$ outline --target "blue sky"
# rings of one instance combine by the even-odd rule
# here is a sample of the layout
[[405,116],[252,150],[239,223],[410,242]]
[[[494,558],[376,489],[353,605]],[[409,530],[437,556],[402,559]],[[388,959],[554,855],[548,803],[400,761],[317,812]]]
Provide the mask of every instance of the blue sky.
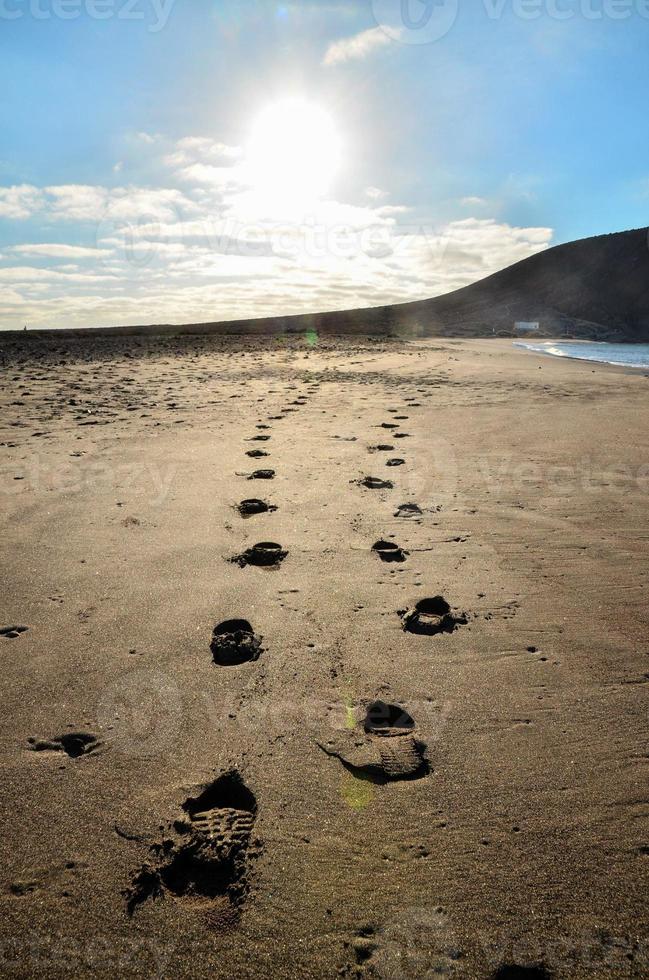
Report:
[[0,328],[207,320],[397,302],[446,292],[558,242],[648,224],[649,138],[645,107],[649,81],[649,0],[375,0],[280,3],[261,0],[0,0]]

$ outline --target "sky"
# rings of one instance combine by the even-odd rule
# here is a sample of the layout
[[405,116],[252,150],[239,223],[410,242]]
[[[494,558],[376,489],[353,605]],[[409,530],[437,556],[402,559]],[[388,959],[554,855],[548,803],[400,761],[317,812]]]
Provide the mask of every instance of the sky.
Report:
[[0,329],[199,322],[380,305],[438,296],[561,242],[649,224],[649,128],[645,122],[649,79],[649,0],[331,0],[276,3],[269,0],[0,0]]

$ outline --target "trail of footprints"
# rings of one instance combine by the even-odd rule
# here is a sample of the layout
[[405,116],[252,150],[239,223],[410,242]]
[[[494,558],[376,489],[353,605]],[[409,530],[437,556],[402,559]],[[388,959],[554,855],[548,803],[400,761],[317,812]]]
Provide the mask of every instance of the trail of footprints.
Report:
[[[124,895],[129,915],[133,915],[141,905],[149,900],[168,896],[191,901],[204,909],[211,925],[222,929],[235,926],[249,888],[251,859],[260,853],[261,843],[251,839],[257,807],[255,798],[235,770],[225,774],[203,790],[198,798],[185,801],[182,815],[170,825],[164,839],[152,846],[149,860],[137,871]],[[214,627],[210,648],[214,665],[220,668],[232,668],[256,662],[264,651],[262,640],[248,620],[242,618],[224,621]],[[279,543],[260,542],[227,560],[243,568],[250,566],[265,569],[277,568],[289,554]],[[257,498],[247,498],[235,506],[243,520],[277,511],[277,506]],[[247,475],[247,480],[272,480],[276,475],[274,469],[259,469]],[[308,402],[306,398],[298,398],[283,413],[296,411]],[[246,455],[253,459],[271,456],[266,450],[248,450]],[[271,442],[272,435],[253,436],[251,442]],[[271,429],[267,424],[260,423],[257,429]]]
[[[253,853],[259,853],[260,844],[251,845],[257,802],[236,771],[230,771],[205,788],[198,797],[184,801],[181,815],[170,825],[164,839],[152,846],[149,860],[138,870],[124,896],[130,916],[145,902],[165,896],[191,900],[204,907],[211,922],[224,928],[235,923],[249,889],[249,863]],[[415,719],[400,705],[377,700],[368,706],[361,726],[317,745],[356,777],[382,786],[390,782],[419,779],[431,773],[424,741],[418,736]],[[248,620],[242,618],[223,621],[215,626],[210,645],[213,664],[219,668],[234,668],[257,662],[264,652],[263,639]],[[443,596],[420,600],[413,608],[399,611],[404,632],[428,636],[451,632],[467,622],[465,614],[455,614]],[[262,541],[226,560],[243,568],[278,569],[289,553],[279,543]],[[276,511],[278,506],[260,498],[245,498],[235,507],[242,519],[252,519]],[[394,542],[379,539],[370,550],[384,563],[404,563],[409,553]],[[368,490],[392,490],[395,484],[377,477],[368,476],[353,482]],[[396,517],[421,518],[422,510],[414,503],[399,505]],[[273,480],[275,469],[258,469],[245,476],[249,480]],[[291,402],[276,419],[280,419],[308,403],[304,396]],[[393,445],[381,444],[369,447],[370,453],[392,453]],[[272,456],[269,451],[249,449],[245,454],[252,459]],[[383,423],[382,428],[393,429],[406,418],[393,411],[395,423]],[[272,434],[252,436],[248,442],[271,442]],[[392,467],[406,465],[402,458],[389,458],[386,465]],[[93,746],[79,743],[79,754],[92,750]],[[394,433],[394,437],[406,438],[408,433]],[[257,429],[271,429],[264,422]]]
[[[162,897],[190,902],[205,912],[209,924],[222,929],[235,926],[250,888],[252,860],[260,854],[261,844],[253,835],[258,803],[236,770],[226,772],[185,800],[176,818],[167,825],[160,840],[151,845],[148,858],[138,869],[123,896],[130,917],[145,903]],[[335,759],[356,778],[379,784],[424,778],[431,772],[424,741],[418,735],[416,722],[403,705],[376,700],[368,705],[361,726],[317,745],[329,757]],[[214,667],[228,669],[256,663],[264,653],[263,640],[248,620],[242,618],[225,621],[214,626],[210,647]],[[454,612],[442,595],[421,600],[411,609],[398,610],[404,632],[424,636],[450,633],[468,622],[465,614]],[[92,733],[70,732],[53,739],[31,738],[29,748],[35,752],[62,752],[75,759],[97,752],[102,745]],[[261,569],[278,568],[289,554],[279,543],[261,541],[228,560],[242,568],[252,566]],[[235,506],[242,519],[252,519],[277,511],[276,504],[250,496]],[[393,541],[378,540],[370,550],[383,563],[404,563],[409,553]],[[382,422],[379,428],[390,431],[391,439],[407,439],[410,434],[395,431],[408,417],[392,409],[393,422]],[[367,490],[393,490],[394,483],[374,475],[353,482]],[[423,512],[416,503],[405,503],[398,505],[394,517],[419,520]],[[271,468],[261,468],[244,475],[248,481],[272,481],[277,473]],[[269,421],[278,421],[307,404],[307,397],[298,397]],[[272,442],[271,426],[260,422],[256,429],[264,431],[245,441],[268,444]],[[28,627],[10,626],[0,629],[0,637],[18,638]],[[370,454],[393,454],[393,444],[383,443],[367,447]],[[272,457],[268,448],[245,451],[251,461]],[[404,458],[391,456],[384,464],[392,469],[406,465]],[[409,398],[409,409],[421,404]],[[344,441],[357,442],[355,436]]]

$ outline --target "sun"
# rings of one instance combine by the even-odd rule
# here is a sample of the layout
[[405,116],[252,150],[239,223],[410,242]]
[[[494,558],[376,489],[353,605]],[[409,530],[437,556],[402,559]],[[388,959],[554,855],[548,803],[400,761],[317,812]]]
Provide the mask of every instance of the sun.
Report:
[[307,100],[299,98],[288,98],[271,104],[264,108],[253,122],[246,150],[246,162],[250,184],[255,194],[267,205],[275,209],[305,210],[317,202],[328,192],[341,165],[342,153],[341,140],[334,120],[324,108]]

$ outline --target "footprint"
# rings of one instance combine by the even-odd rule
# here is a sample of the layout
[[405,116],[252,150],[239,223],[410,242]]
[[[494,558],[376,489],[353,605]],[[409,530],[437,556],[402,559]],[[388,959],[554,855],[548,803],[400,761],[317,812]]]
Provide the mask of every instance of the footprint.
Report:
[[241,568],[251,565],[258,567],[275,567],[282,563],[288,555],[288,551],[282,549],[282,546],[273,542],[261,542],[248,549],[242,554],[229,559],[230,562],[240,565]]
[[375,931],[373,927],[369,925],[360,928],[357,932],[353,941],[349,944],[354,955],[355,961],[359,970],[369,962],[378,948]]
[[0,628],[0,635],[8,639],[13,639],[18,638],[22,634],[28,631],[29,627],[25,626],[8,626]]
[[364,723],[364,729],[369,734],[388,736],[407,734],[413,731],[415,727],[414,719],[410,715],[402,706],[388,703],[378,699],[368,707]]
[[419,635],[435,635],[443,632],[452,633],[458,626],[466,625],[468,621],[465,614],[454,615],[448,602],[441,596],[420,600],[412,610],[400,611],[404,631]]
[[260,442],[266,442],[271,440],[271,436],[267,435],[257,435],[247,440],[247,441]]
[[399,428],[398,424],[394,423],[391,423],[383,422],[380,427],[386,429],[397,429]]
[[220,666],[236,666],[248,662],[257,661],[263,651],[262,638],[255,633],[250,623],[245,620],[229,620],[217,625],[214,629],[211,644],[211,649],[214,663]]
[[101,743],[96,736],[90,733],[78,732],[70,732],[51,739],[44,739],[33,736],[28,739],[30,750],[36,752],[63,752],[71,758],[78,758],[92,753],[100,749]]
[[246,452],[246,455],[251,458],[256,458],[254,459],[267,457],[270,455],[268,452],[261,450],[254,450]]
[[381,560],[386,563],[403,562],[406,560],[406,553],[397,544],[382,540],[375,543],[372,548],[372,551],[376,552]]
[[252,498],[241,501],[237,506],[237,508],[242,517],[247,517],[257,515],[263,513],[273,512],[277,510],[277,507],[269,504],[262,500]]
[[395,467],[400,466],[405,464],[405,460],[400,458],[391,458],[385,463],[389,467]]
[[236,770],[230,770],[202,789],[198,796],[188,798],[182,806],[183,813],[169,826],[163,839],[151,847],[151,858],[135,873],[130,887],[124,891],[128,914],[132,916],[140,905],[151,899],[167,896],[198,905],[206,911],[210,925],[223,928],[236,925],[250,887],[250,858],[258,855],[258,845],[251,840],[257,809],[256,799]]
[[398,518],[413,518],[423,516],[423,512],[417,504],[400,504],[394,516]]
[[406,433],[394,433],[392,438],[399,439],[410,438],[410,434]]
[[367,476],[358,481],[358,485],[362,486],[368,489],[393,489],[394,485],[390,482],[376,477]]
[[353,732],[336,740],[317,744],[327,755],[337,758],[349,772],[357,776],[378,784],[384,784],[391,781],[418,779],[430,773],[430,767],[425,755],[426,745],[414,736],[415,723],[409,714],[398,705],[389,705],[378,701],[371,704],[363,724],[365,735]]
[[275,478],[275,471],[271,469],[261,469],[253,472],[248,478],[250,480],[271,480]]
[[379,445],[367,447],[369,452],[389,452],[394,451],[394,446],[385,444],[379,444]]

